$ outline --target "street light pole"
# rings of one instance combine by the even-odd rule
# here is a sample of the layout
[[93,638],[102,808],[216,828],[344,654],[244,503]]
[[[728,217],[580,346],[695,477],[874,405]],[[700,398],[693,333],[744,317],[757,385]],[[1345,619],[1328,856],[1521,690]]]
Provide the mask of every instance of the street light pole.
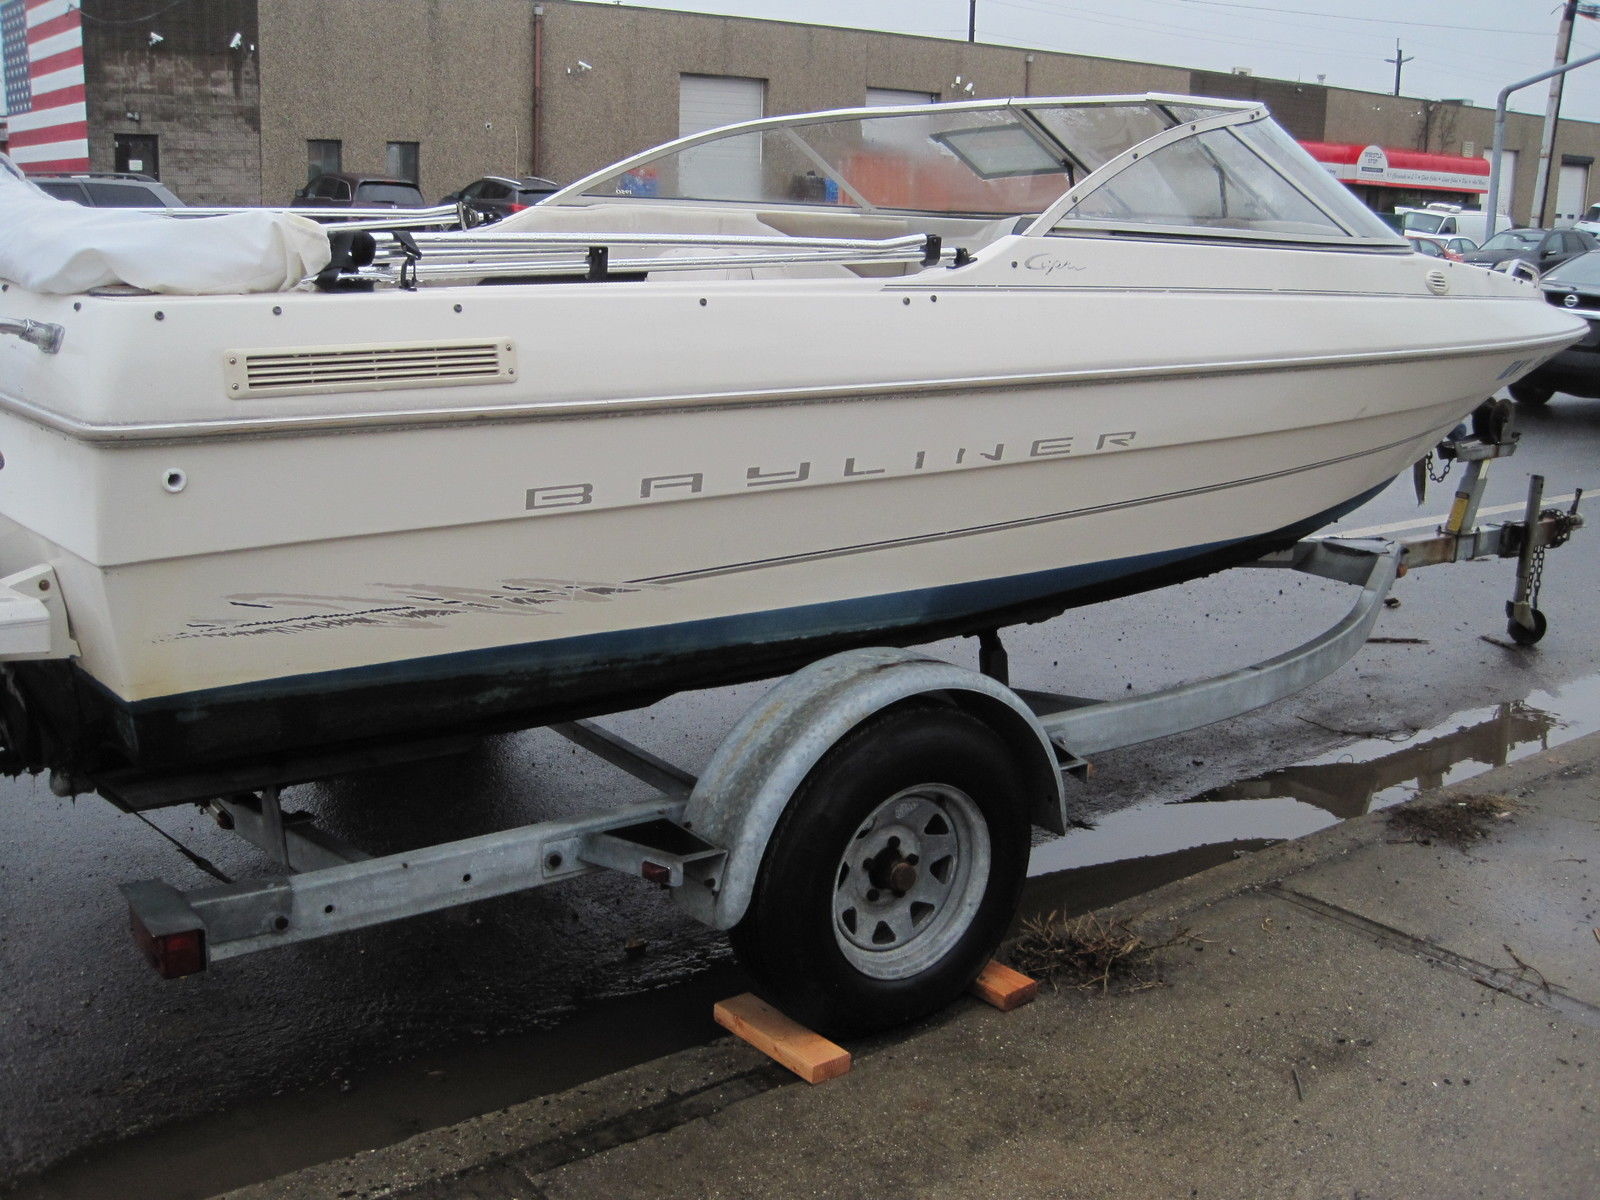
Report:
[[[1552,77],[1542,133],[1540,154],[1534,192],[1533,224],[1543,228],[1546,224],[1552,173],[1551,169],[1565,75],[1564,71]],[[1554,66],[1559,68],[1568,61],[1578,0],[1566,0],[1558,35]]]
[[1496,214],[1501,172],[1501,164],[1504,151],[1506,118],[1509,98],[1512,93],[1533,84],[1600,61],[1600,53],[1594,53],[1571,63],[1560,65],[1523,80],[1509,84],[1500,91],[1497,100],[1491,156],[1488,190],[1485,200],[1485,209],[1492,229]]
[[976,14],[977,0],[969,0],[969,11],[968,42],[975,43],[976,21]]

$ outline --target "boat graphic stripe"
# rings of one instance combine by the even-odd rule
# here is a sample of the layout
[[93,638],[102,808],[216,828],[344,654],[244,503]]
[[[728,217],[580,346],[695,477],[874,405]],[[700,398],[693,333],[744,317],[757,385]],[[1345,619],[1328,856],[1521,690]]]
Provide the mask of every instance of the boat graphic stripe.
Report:
[[906,634],[940,622],[963,621],[1061,597],[1061,608],[1082,602],[1071,597],[1135,576],[1177,568],[1185,579],[1199,572],[1176,565],[1217,560],[1236,561],[1236,546],[1297,539],[1360,506],[1387,485],[1388,481],[1329,510],[1266,535],[1200,544],[1153,553],[1009,576],[656,626],[530,642],[271,679],[131,701],[122,700],[90,678],[111,702],[138,718],[170,712],[185,721],[190,714],[264,702],[293,702],[312,696],[320,703],[350,691],[359,705],[361,689],[411,685],[443,685],[463,677],[504,680],[508,686],[528,687],[530,671],[537,677],[536,691],[544,693],[556,682],[596,672],[622,672],[650,668],[664,657],[731,652],[746,661],[762,647],[848,638],[852,644],[903,644],[917,639]]
[[1384,445],[1316,462],[1218,483],[1154,494],[1130,500],[1105,503],[988,524],[801,553],[631,580],[630,584],[669,584],[711,578],[767,568],[1004,531],[1178,500],[1247,486],[1317,470],[1388,451],[1416,440],[1414,435]]

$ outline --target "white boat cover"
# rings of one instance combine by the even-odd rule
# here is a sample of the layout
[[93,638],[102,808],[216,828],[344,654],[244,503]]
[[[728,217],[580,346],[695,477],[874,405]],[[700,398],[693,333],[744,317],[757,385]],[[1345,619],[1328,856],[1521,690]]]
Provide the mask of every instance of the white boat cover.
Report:
[[30,182],[8,157],[0,153],[0,278],[41,293],[70,294],[119,283],[158,293],[209,295],[285,291],[326,266],[331,252],[324,227],[307,218],[282,212],[246,212],[212,217],[176,218],[148,212],[89,208],[51,197]]

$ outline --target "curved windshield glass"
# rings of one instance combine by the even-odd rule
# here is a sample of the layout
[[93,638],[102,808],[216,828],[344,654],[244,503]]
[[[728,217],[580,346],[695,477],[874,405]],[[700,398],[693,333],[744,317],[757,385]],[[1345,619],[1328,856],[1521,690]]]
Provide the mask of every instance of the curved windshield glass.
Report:
[[1485,251],[1506,250],[1521,250],[1536,246],[1543,236],[1542,231],[1526,229],[1504,231],[1491,238],[1482,245],[1481,249]]
[[784,205],[820,205],[864,211],[910,212],[981,217],[1006,217],[1043,212],[1079,181],[1139,142],[1184,122],[1221,112],[1200,103],[1120,98],[1090,101],[1054,101],[933,105],[904,111],[872,110],[789,121],[774,119],[742,132],[733,126],[726,134],[636,157],[584,182],[558,202],[577,203],[620,197],[681,201]]
[[1244,126],[1216,129],[1161,146],[1138,159],[1078,200],[1064,215],[1055,230],[1065,232],[1086,226],[1176,227],[1242,236],[1324,239],[1357,237],[1394,243],[1400,238],[1329,176],[1284,133],[1265,121]]

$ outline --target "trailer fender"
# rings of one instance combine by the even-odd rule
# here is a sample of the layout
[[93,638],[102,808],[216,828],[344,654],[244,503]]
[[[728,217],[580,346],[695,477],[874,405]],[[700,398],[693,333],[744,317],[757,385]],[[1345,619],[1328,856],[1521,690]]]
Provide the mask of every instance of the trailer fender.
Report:
[[922,695],[962,707],[987,723],[1008,743],[1030,781],[1032,823],[1061,834],[1067,829],[1058,759],[1034,712],[1009,688],[975,671],[899,648],[868,648],[831,655],[786,678],[748,710],[718,748],[690,796],[683,823],[700,837],[727,850],[726,864],[714,886],[675,888],[675,901],[698,919],[719,929],[732,928],[745,914],[771,834],[797,788],[826,752],[855,726],[887,707]]

